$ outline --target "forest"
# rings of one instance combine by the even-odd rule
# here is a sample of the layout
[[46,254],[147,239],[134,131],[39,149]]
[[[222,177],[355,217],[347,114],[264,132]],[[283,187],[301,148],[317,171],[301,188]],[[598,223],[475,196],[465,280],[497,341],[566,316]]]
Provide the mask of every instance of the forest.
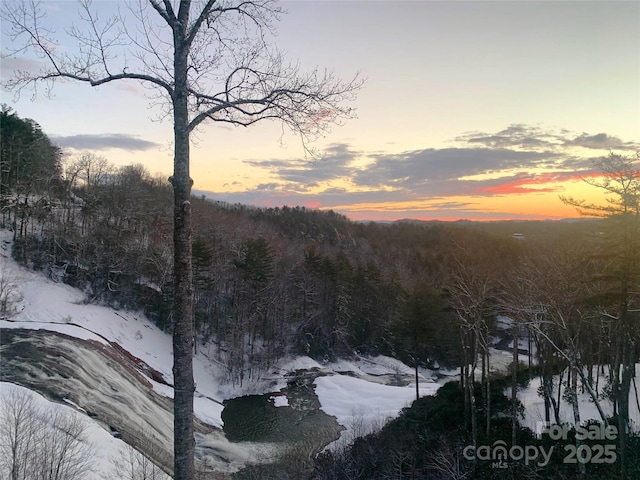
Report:
[[[617,427],[616,463],[566,465],[554,457],[555,471],[516,464],[508,478],[633,478],[640,472],[640,436],[630,414],[630,401],[638,401],[636,371],[640,356],[640,168],[637,157],[612,153],[600,161],[601,180],[593,181],[607,200],[603,205],[570,198],[558,199],[575,206],[586,218],[572,221],[490,222],[426,222],[406,220],[392,223],[354,222],[339,213],[296,206],[261,208],[192,196],[195,349],[213,346],[219,361],[227,365],[226,380],[237,385],[262,375],[281,359],[293,355],[306,355],[319,360],[381,354],[398,358],[412,367],[457,369],[459,381],[446,384],[435,397],[423,397],[379,433],[360,439],[343,452],[323,454],[316,461],[313,478],[507,478],[484,462],[460,462],[461,448],[502,439],[511,445],[543,441],[519,424],[521,409],[516,392],[534,376],[540,377],[546,422],[559,423],[559,403],[564,400],[573,405],[573,425],[582,424],[576,398],[586,392],[600,412],[600,424]],[[142,165],[117,166],[91,152],[67,157],[36,124],[4,106],[1,113],[0,224],[14,233],[13,257],[30,268],[85,291],[91,302],[142,311],[166,332],[172,330],[172,195],[169,180],[153,175]],[[493,373],[490,354],[497,334],[497,319],[508,317],[513,359],[507,376]],[[613,416],[600,406],[605,402],[613,404]],[[570,441],[583,445],[573,429]],[[529,362],[518,361],[524,350]]]

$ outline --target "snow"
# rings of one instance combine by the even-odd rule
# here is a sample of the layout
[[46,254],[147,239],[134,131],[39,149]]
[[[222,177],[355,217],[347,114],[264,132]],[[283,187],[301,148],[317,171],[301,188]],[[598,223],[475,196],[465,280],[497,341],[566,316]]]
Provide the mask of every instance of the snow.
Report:
[[219,402],[203,396],[197,392],[194,398],[194,410],[199,419],[211,425],[221,428],[223,425],[221,417],[224,406]]
[[[102,480],[106,478],[115,478],[114,461],[128,454],[128,448],[126,443],[114,437],[89,417],[71,407],[50,401],[41,395],[26,388],[10,383],[0,382],[0,401],[5,403],[12,393],[24,394],[31,398],[37,408],[50,412],[57,410],[76,416],[82,423],[85,428],[86,441],[93,446],[93,455],[94,466],[91,472],[87,474],[86,480]],[[168,479],[169,477],[165,475],[162,477]],[[0,417],[0,422],[5,420]]]
[[[320,375],[314,380],[314,388],[324,412],[335,417],[344,428],[340,439],[327,448],[339,448],[359,437],[379,428],[415,400],[414,370],[396,359],[384,356],[370,357],[363,356],[322,363],[308,357],[286,358],[267,376],[244,383],[242,387],[222,384],[224,366],[216,362],[207,350],[214,347],[200,348],[194,359],[194,375],[197,387],[194,399],[195,414],[202,421],[214,427],[222,427],[222,400],[249,394],[276,392],[270,397],[276,407],[289,407],[287,395],[278,391],[286,388],[287,374],[300,370],[314,370]],[[164,397],[173,398],[173,358],[171,337],[138,312],[119,310],[88,304],[85,295],[78,290],[20,267],[9,256],[9,232],[0,229],[0,274],[11,279],[17,287],[12,299],[15,311],[8,318],[0,319],[0,329],[20,328],[53,331],[84,340],[91,340],[112,349],[115,343],[161,374],[165,383],[146,378],[154,392]],[[165,438],[172,435],[171,413],[159,407],[147,396],[141,396],[141,389],[126,382],[113,371],[105,368],[96,352],[82,351],[87,370],[85,381],[99,371],[97,380],[118,388],[112,397],[128,401],[135,419]],[[108,477],[113,467],[113,458],[121,455],[126,444],[112,436],[102,425],[82,412],[94,391],[84,391],[64,400],[68,405],[51,402],[35,392],[27,390],[38,403],[49,408],[63,408],[81,416],[88,429],[90,441],[97,446],[95,474],[89,480]],[[234,471],[248,461],[267,460],[274,453],[269,445],[230,444],[218,430],[219,435],[209,436],[197,434],[197,445],[225,454],[221,457],[229,462],[228,471]],[[519,391],[518,395],[525,407],[524,425],[536,430],[536,422],[544,419],[544,402],[537,392],[541,380],[535,377],[528,387]],[[491,371],[505,372],[512,359],[512,353],[491,348]],[[433,395],[440,385],[432,380],[435,376],[431,370],[419,369],[420,395]],[[582,422],[600,417],[587,393],[579,395],[579,405]],[[640,413],[636,400],[638,393],[632,385],[630,411],[634,430],[640,429]],[[560,412],[561,420],[572,423],[574,419],[570,405],[563,401]],[[0,401],[13,389],[26,389],[9,383],[0,383]],[[508,330],[511,326],[511,318],[499,317],[497,321],[499,329]],[[611,402],[603,400],[602,405],[606,414],[611,414]],[[457,376],[457,369],[447,372],[443,369],[437,373]],[[527,348],[529,343],[521,337],[518,347]],[[527,362],[527,355],[519,355],[520,361]],[[405,384],[393,387],[388,383]],[[600,385],[607,383],[601,378]]]
[[281,364],[281,371],[311,370],[312,369],[322,369],[324,368],[321,364],[309,357],[305,356],[301,356],[287,361]]
[[350,372],[362,375],[380,376],[387,375],[414,375],[414,370],[398,360],[394,358],[380,355],[375,357],[359,357],[352,361],[341,359],[335,362],[327,364],[327,367],[336,372]]
[[276,396],[271,396],[270,398],[273,402],[275,407],[287,407],[289,406],[289,402],[287,397],[285,396],[287,395],[278,395]]
[[0,320],[0,328],[6,329],[17,328],[24,328],[32,330],[44,330],[57,332],[76,338],[87,340],[92,340],[106,344],[109,343],[102,337],[97,335],[86,329],[76,325],[54,322],[26,321],[14,321]]
[[[154,369],[160,372],[168,384],[173,385],[173,353],[171,337],[156,326],[141,313],[122,310],[117,311],[107,307],[88,304],[85,295],[75,288],[46,279],[42,274],[24,269],[6,255],[0,258],[3,272],[19,285],[20,292],[19,299],[15,304],[16,313],[8,320],[0,320],[0,328],[21,328],[54,331],[85,340],[92,340],[105,344],[116,343]],[[218,371],[204,354],[194,357],[194,377],[198,387],[198,393],[206,398],[198,398],[194,412],[201,420],[214,426],[221,427],[222,399],[215,401],[220,391],[212,380]],[[151,381],[155,392],[173,399],[173,389],[162,383]],[[1,230],[0,241],[7,240],[8,231]]]
[[[222,402],[227,399],[250,394],[261,394],[283,390],[287,385],[287,375],[298,370],[316,370],[320,375],[314,385],[323,411],[336,417],[345,428],[341,441],[352,441],[355,434],[363,434],[362,425],[356,426],[353,421],[354,416],[378,428],[390,418],[395,416],[415,398],[415,387],[411,383],[414,370],[395,359],[388,357],[361,357],[322,364],[308,357],[286,358],[266,376],[244,383],[242,387],[222,383],[224,367],[210,355],[212,346],[204,346],[194,357],[194,377],[196,384],[194,411],[198,419],[214,427],[222,427]],[[13,299],[14,314],[0,320],[0,329],[25,329],[55,331],[71,337],[98,342],[108,350],[119,347],[161,374],[165,383],[144,377],[154,392],[163,397],[173,398],[173,357],[171,336],[157,327],[140,312],[121,310],[89,304],[81,291],[47,278],[41,273],[30,271],[19,266],[9,255],[11,234],[5,230],[0,231],[0,273],[9,277],[18,287]],[[127,406],[129,414],[125,421],[135,428],[150,429],[162,443],[172,436],[172,413],[145,392],[146,386],[133,384],[119,373],[104,366],[104,358],[87,348],[70,347],[78,351],[87,370],[78,375],[81,381],[96,388],[76,384],[74,394],[64,401],[80,410],[101,401],[103,406],[110,398],[99,388],[115,388],[110,401]],[[212,459],[217,466],[226,461],[226,471],[235,471],[248,461],[268,461],[274,454],[270,445],[230,444],[217,429],[214,435],[196,434],[197,445],[222,454]],[[113,438],[104,425],[85,415],[84,419],[91,427],[91,438],[104,458],[96,472],[108,472],[108,456],[121,453],[124,443]],[[439,386],[430,379],[431,371],[422,370],[420,395],[432,395]],[[275,407],[289,406],[288,398],[281,392],[272,396]],[[404,383],[404,387],[384,385],[391,382]],[[48,342],[61,341],[58,337],[52,337]],[[138,365],[141,372],[145,372],[145,365]],[[42,402],[58,405],[40,397]],[[10,386],[4,389],[22,387]]]
[[[354,438],[363,434],[367,434],[380,428],[391,418],[398,416],[400,410],[411,405],[416,396],[415,384],[403,387],[384,385],[370,382],[357,378],[340,375],[319,376],[315,381],[315,389],[320,401],[322,410],[329,415],[335,416],[339,424],[345,427],[340,439],[332,444],[327,448],[335,448],[351,442]],[[435,394],[440,385],[435,383],[421,383],[419,389],[420,396],[431,395]]]
[[[535,432],[537,431],[537,423],[545,420],[544,399],[537,393],[542,381],[539,376],[530,381],[529,386],[518,391],[518,397],[525,408],[525,416],[521,423]],[[591,419],[601,421],[600,415],[588,392],[580,393],[580,387],[578,387],[578,403],[581,422],[583,423]],[[629,408],[630,428],[634,431],[640,431],[640,412],[637,401],[640,394],[631,384]],[[574,424],[574,420],[572,406],[566,401],[562,400],[560,404],[559,415],[561,423]],[[602,390],[607,382],[606,378],[601,377],[598,383],[600,387],[599,398],[600,404],[605,414],[610,417],[613,413],[613,403],[609,400],[602,398]],[[558,377],[555,377],[554,382],[557,387]],[[636,369],[640,368],[640,364],[636,364]],[[554,387],[555,396],[558,390]],[[555,424],[552,412],[552,419]]]

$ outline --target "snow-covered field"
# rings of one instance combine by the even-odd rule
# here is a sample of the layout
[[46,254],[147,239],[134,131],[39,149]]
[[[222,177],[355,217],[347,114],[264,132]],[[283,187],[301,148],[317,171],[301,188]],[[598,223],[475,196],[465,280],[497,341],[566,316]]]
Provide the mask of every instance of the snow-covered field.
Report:
[[[339,440],[328,446],[328,448],[340,447],[350,443],[356,438],[373,432],[379,429],[389,420],[397,416],[402,408],[409,406],[416,398],[415,383],[406,387],[389,386],[343,375],[322,376],[315,379],[315,389],[321,403],[324,412],[337,418],[338,423],[345,427]],[[419,388],[420,396],[433,395],[441,385],[432,382],[421,383]]]
[[[141,313],[88,304],[83,293],[69,286],[46,278],[43,274],[22,268],[10,258],[10,232],[0,229],[0,276],[15,287],[11,297],[12,314],[0,320],[0,329],[25,329],[58,332],[72,338],[69,342],[63,337],[50,337],[72,352],[88,351],[73,345],[74,338],[101,344],[103,353],[123,349],[140,362],[134,366],[144,373],[150,367],[162,376],[155,381],[144,375],[145,384],[133,385],[126,371],[116,376],[103,364],[104,357],[84,353],[78,363],[93,363],[82,371],[89,380],[98,376],[110,376],[110,384],[84,387],[84,392],[75,392],[72,402],[82,409],[82,402],[91,403],[91,396],[102,396],[100,404],[124,402],[122,409],[145,405],[139,412],[131,412],[135,428],[154,431],[161,439],[171,436],[171,418],[169,409],[157,407],[151,397],[173,397],[173,361],[171,337],[153,324]],[[347,439],[360,432],[364,417],[367,425],[381,425],[382,419],[395,416],[415,399],[415,385],[397,386],[384,385],[389,379],[411,374],[412,370],[394,359],[386,357],[367,358],[322,365],[307,356],[286,360],[266,378],[238,387],[222,383],[224,367],[208,355],[206,346],[194,357],[194,375],[197,387],[194,405],[196,417],[205,424],[220,428],[223,424],[221,416],[224,400],[248,394],[276,392],[286,387],[286,374],[301,369],[317,369],[323,376],[316,379],[315,389],[323,410],[330,415],[334,415],[345,428],[342,438]],[[235,471],[246,463],[271,461],[274,453],[268,446],[247,443],[233,444],[226,441],[221,431],[198,432],[196,439],[209,464],[224,471]],[[124,443],[111,435],[106,426],[78,411],[91,426],[90,437],[101,455],[95,479],[111,476],[112,457],[122,451]],[[421,377],[421,395],[433,394],[439,386],[430,379]],[[15,386],[3,382],[0,386],[0,401],[4,399]],[[274,400],[278,406],[286,408],[288,404],[286,396],[278,395]],[[51,402],[38,394],[38,402]],[[359,418],[357,429],[353,418]]]

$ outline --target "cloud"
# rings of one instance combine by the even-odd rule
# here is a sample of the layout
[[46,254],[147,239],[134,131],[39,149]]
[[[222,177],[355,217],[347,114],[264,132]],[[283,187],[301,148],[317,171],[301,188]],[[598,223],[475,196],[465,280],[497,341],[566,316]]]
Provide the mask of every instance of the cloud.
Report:
[[281,160],[249,160],[244,162],[250,165],[269,170],[286,182],[298,183],[307,186],[317,186],[319,183],[346,177],[353,175],[354,169],[350,164],[362,154],[354,150],[348,144],[332,144],[325,150],[320,158],[311,160],[295,160],[291,161]]
[[539,127],[522,124],[512,124],[504,130],[491,134],[480,132],[469,132],[457,137],[457,141],[473,144],[480,144],[492,148],[518,147],[523,148],[552,148],[556,146],[561,145],[564,140],[562,134],[551,131],[546,131]]
[[64,148],[69,148],[77,150],[97,150],[120,149],[131,151],[144,151],[161,147],[157,143],[145,140],[132,135],[122,134],[78,134],[80,135],[62,136],[51,136],[52,141],[57,145]]
[[482,148],[447,148],[445,149],[429,149],[406,152],[398,155],[390,154],[376,155],[374,163],[365,170],[358,171],[353,178],[355,184],[362,187],[387,186],[409,189],[421,189],[439,182],[457,181],[463,177],[492,173],[511,169],[534,168],[553,162],[558,157],[557,153],[549,151],[520,151],[502,148],[498,149]]
[[46,64],[40,60],[24,57],[2,56],[2,67],[0,70],[0,75],[3,80],[9,80],[15,74],[18,72],[36,73],[42,70]]
[[591,149],[625,150],[636,150],[640,149],[640,144],[632,142],[625,142],[617,137],[609,135],[605,133],[600,133],[592,135],[584,133],[570,140],[565,140],[564,145],[569,146],[576,146]]
[[[565,182],[578,181],[600,175],[595,163],[613,145],[629,148],[639,143],[626,142],[607,134],[580,134],[566,130],[552,130],[530,125],[514,124],[497,132],[469,132],[456,138],[457,146],[445,148],[427,148],[393,153],[363,152],[346,143],[331,145],[321,159],[310,161],[297,159],[292,161],[277,159],[245,162],[255,167],[268,170],[272,180],[250,191],[227,193],[210,193],[212,197],[231,202],[271,207],[282,205],[304,205],[335,209],[355,218],[406,218],[520,218],[519,212],[482,213],[475,206],[482,198],[560,192],[566,188]],[[595,155],[579,155],[573,147],[577,146],[592,149]]]
[[541,127],[522,124],[513,124],[505,129],[496,133],[476,132],[468,132],[455,138],[457,141],[473,145],[479,144],[491,148],[508,148],[533,149],[543,148],[548,149],[560,149],[568,147],[579,147],[603,150],[617,149],[622,150],[640,150],[640,144],[636,142],[626,142],[617,137],[603,133],[593,134],[583,133],[579,134],[563,129],[558,131]]
[[482,193],[490,195],[494,194],[499,195],[526,194],[533,193],[562,191],[564,187],[557,185],[569,181],[578,181],[601,175],[595,171],[584,171],[579,173],[568,171],[561,172],[548,172],[537,174],[525,174],[517,175],[511,178],[501,178],[499,182],[493,185],[487,185],[482,187]]

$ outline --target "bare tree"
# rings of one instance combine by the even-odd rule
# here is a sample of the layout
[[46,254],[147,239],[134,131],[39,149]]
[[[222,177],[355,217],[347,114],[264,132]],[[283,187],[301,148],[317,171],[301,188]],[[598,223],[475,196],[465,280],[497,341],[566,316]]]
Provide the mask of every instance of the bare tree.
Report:
[[0,469],[3,478],[14,480],[78,480],[84,478],[92,470],[94,453],[93,446],[86,437],[86,425],[78,414],[58,408],[41,408],[35,402],[31,393],[19,387],[12,386],[8,392],[2,395],[0,406]]
[[14,303],[20,299],[20,294],[19,283],[15,275],[10,268],[7,261],[3,260],[0,264],[0,318],[5,318],[15,313]]
[[[127,445],[118,457],[112,459],[114,468],[113,473],[113,480],[164,480],[169,478],[162,469],[146,456],[131,445]],[[153,450],[153,442],[145,442],[144,447],[146,452],[148,449]]]
[[72,80],[96,87],[116,81],[129,80],[139,81],[151,87],[152,99],[162,110],[162,116],[172,116],[174,131],[174,172],[171,180],[174,192],[174,386],[174,423],[175,477],[186,480],[194,478],[193,393],[195,389],[192,364],[193,340],[192,311],[193,307],[191,255],[191,214],[190,197],[192,182],[189,174],[191,133],[206,120],[244,126],[248,126],[265,119],[276,119],[300,135],[304,144],[331,124],[352,116],[352,109],[343,106],[344,101],[351,100],[363,82],[357,77],[345,82],[338,79],[330,72],[317,70],[301,74],[297,65],[287,63],[280,52],[267,44],[276,22],[284,12],[273,0],[142,0],[124,3],[117,14],[100,17],[104,10],[93,6],[90,0],[79,1],[79,24],[70,26],[66,33],[78,48],[74,51],[61,47],[61,42],[46,25],[46,17],[40,0],[3,2],[1,18],[7,23],[7,32],[19,45],[12,54],[19,55],[32,50],[46,63],[39,72],[17,71],[5,86],[18,90],[43,84],[47,92],[55,80]]
[[468,477],[470,472],[465,470],[464,462],[462,458],[461,449],[452,444],[447,439],[443,439],[441,445],[431,453],[429,454],[426,466],[427,469],[434,472],[434,478],[452,480],[462,480]]
[[64,480],[83,479],[92,469],[93,464],[94,448],[86,436],[86,425],[80,416],[57,408],[42,412],[37,420],[41,426],[35,458],[31,459],[31,464],[38,472],[34,478],[45,480]]
[[470,417],[473,444],[477,446],[478,432],[475,392],[475,371],[478,365],[478,356],[482,361],[482,384],[486,386],[485,405],[487,412],[487,433],[490,429],[490,403],[489,380],[489,327],[487,320],[493,313],[495,300],[498,293],[498,284],[495,272],[487,265],[473,249],[475,246],[460,244],[454,253],[453,264],[451,268],[448,289],[451,304],[458,316],[460,331],[460,338],[463,355],[463,365],[461,369],[461,386],[464,390],[465,396],[465,424],[467,413]]
[[611,332],[610,347],[612,354],[610,361],[613,400],[618,422],[620,453],[620,475],[624,478],[627,472],[627,438],[629,431],[629,401],[632,379],[636,378],[635,365],[640,357],[640,330],[637,325],[640,314],[640,151],[634,156],[611,153],[594,163],[601,175],[593,179],[585,179],[585,182],[600,189],[606,195],[604,203],[590,202],[569,197],[560,197],[564,203],[574,206],[580,214],[604,218],[602,237],[596,255],[597,267],[598,293],[591,299],[604,324],[608,324]]
[[0,469],[3,479],[7,475],[7,479],[14,480],[27,478],[28,459],[35,457],[35,453],[38,429],[36,423],[38,411],[33,399],[25,392],[12,388],[8,393],[2,394],[0,408]]

